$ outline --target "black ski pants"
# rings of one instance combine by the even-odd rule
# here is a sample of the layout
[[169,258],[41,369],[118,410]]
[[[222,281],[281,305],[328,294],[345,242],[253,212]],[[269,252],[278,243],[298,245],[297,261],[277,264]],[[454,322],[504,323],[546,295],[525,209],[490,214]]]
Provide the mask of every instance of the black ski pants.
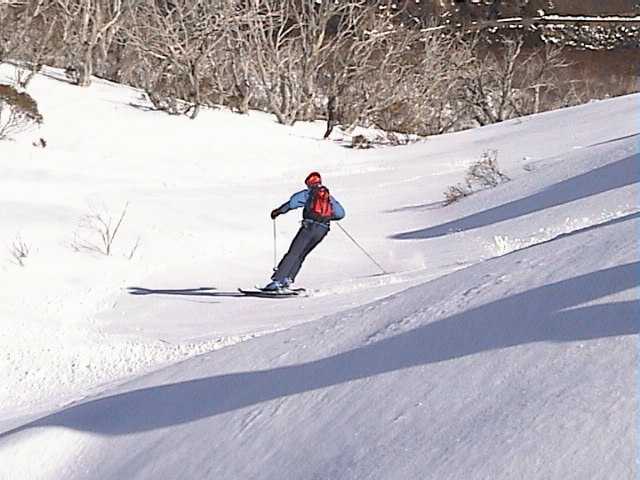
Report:
[[275,272],[271,278],[275,281],[282,282],[287,278],[293,283],[306,257],[323,239],[329,231],[329,225],[307,220],[304,220],[301,227],[294,238],[290,246],[288,251],[280,261]]

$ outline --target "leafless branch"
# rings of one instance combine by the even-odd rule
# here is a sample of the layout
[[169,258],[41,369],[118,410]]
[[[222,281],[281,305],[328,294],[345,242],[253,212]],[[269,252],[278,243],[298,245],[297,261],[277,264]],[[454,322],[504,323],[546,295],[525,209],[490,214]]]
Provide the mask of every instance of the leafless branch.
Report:
[[94,207],[91,213],[87,214],[81,219],[79,232],[76,232],[74,239],[71,243],[71,247],[77,251],[87,251],[99,253],[108,256],[112,254],[113,245],[122,225],[124,219],[126,215],[129,203],[127,202],[122,211],[117,219],[113,217],[104,209],[97,211]]
[[16,241],[15,239],[10,248],[10,252],[13,262],[22,267],[26,266],[24,262],[29,255],[30,252],[30,248],[28,244],[22,240],[20,236],[17,236]]

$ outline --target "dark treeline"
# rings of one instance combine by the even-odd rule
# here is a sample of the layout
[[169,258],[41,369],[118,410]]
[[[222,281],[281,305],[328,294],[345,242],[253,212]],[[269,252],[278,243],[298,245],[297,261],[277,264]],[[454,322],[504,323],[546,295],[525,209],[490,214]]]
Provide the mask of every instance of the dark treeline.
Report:
[[[141,88],[154,108],[195,118],[202,107],[226,106],[242,114],[253,108],[272,113],[283,124],[322,118],[328,121],[327,135],[336,124],[348,129],[356,125],[373,126],[397,134],[429,135],[502,121],[514,117],[635,91],[635,78],[620,70],[623,80],[596,75],[588,58],[575,59],[573,45],[530,44],[525,33],[503,32],[492,28],[468,30],[464,18],[502,18],[513,15],[537,15],[571,8],[576,2],[540,0],[467,2],[436,0],[397,2],[360,0],[329,1],[277,0],[33,0],[11,2],[0,6],[0,61],[20,62],[23,67],[14,82],[23,88],[44,64],[64,68],[71,83],[86,87],[97,76]],[[633,6],[619,0],[620,7],[633,12]]]

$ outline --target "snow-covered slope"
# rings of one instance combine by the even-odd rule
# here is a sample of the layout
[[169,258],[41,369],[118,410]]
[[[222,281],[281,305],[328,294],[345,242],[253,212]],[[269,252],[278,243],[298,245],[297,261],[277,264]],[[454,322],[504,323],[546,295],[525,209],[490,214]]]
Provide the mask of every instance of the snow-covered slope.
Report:
[[[363,152],[345,149],[337,142],[321,142],[322,124],[284,128],[262,113],[244,117],[221,111],[205,112],[195,123],[128,107],[136,92],[100,81],[86,92],[40,76],[31,87],[45,114],[47,149],[33,149],[27,137],[13,144],[0,143],[0,227],[9,239],[18,233],[34,246],[24,269],[8,263],[0,270],[3,286],[0,301],[0,373],[6,380],[0,387],[0,478],[294,478],[389,479],[636,478],[636,378],[640,269],[638,250],[639,196],[638,96],[629,96],[427,140],[411,146]],[[392,274],[382,275],[337,228],[310,258],[298,280],[313,290],[311,297],[277,301],[237,298],[234,287],[265,281],[272,264],[270,209],[287,199],[311,169],[319,169],[348,212],[344,224]],[[109,258],[73,251],[67,246],[88,199],[117,209],[129,200],[127,222],[115,254]],[[443,209],[439,203],[446,187],[461,180],[466,166],[488,148],[498,150],[500,164],[512,181]],[[277,225],[280,254],[298,225],[292,213]],[[139,235],[142,239],[133,259],[126,258]]]

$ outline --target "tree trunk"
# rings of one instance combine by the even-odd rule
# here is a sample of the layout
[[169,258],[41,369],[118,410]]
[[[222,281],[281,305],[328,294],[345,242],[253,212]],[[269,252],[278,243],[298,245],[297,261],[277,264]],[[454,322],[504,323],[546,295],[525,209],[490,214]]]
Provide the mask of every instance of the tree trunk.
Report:
[[78,71],[78,78],[77,85],[82,87],[86,87],[90,86],[91,82],[91,78],[93,71],[93,49],[90,45],[86,45],[84,54],[79,66]]
[[194,104],[192,109],[191,110],[190,119],[195,120],[198,115],[200,111],[200,105],[201,104],[198,103]]
[[323,139],[327,139],[331,134],[336,122],[335,113],[336,99],[335,95],[330,95],[327,106],[327,127]]
[[247,94],[242,97],[242,100],[240,106],[240,112],[243,114],[248,114],[249,112],[249,106],[251,98],[251,96],[247,91]]

